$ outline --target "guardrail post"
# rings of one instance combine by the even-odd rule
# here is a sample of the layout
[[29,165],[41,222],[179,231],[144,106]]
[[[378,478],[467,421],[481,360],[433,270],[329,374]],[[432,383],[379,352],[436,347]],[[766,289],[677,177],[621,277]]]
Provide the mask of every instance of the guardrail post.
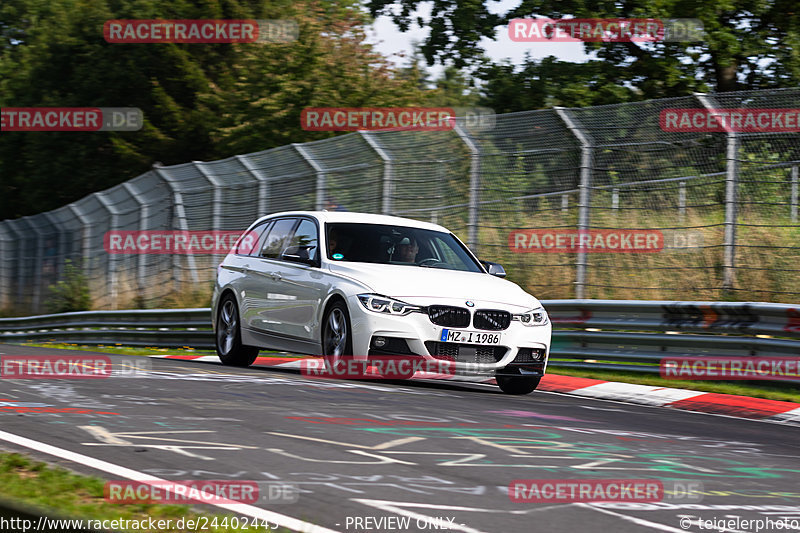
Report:
[[791,220],[793,224],[798,222],[798,174],[799,166],[793,166],[791,170]]
[[[566,108],[556,107],[555,110],[579,142],[581,146],[581,168],[579,189],[578,214],[578,223],[579,237],[589,230],[590,218],[593,153],[592,143],[587,131],[579,126],[576,120]],[[587,266],[588,260],[586,251],[581,247],[577,253],[576,264],[575,298],[584,300],[587,272]]]
[[325,206],[327,184],[325,170],[313,159],[301,143],[293,143],[292,145],[303,159],[307,162],[316,173],[317,180],[316,185],[316,197],[315,206],[316,210],[323,210]]
[[479,234],[478,236],[479,214],[480,176],[480,149],[478,145],[466,131],[462,127],[460,123],[456,120],[454,131],[465,144],[470,152],[470,174],[469,197],[468,220],[468,240],[467,244],[476,255],[478,254]]
[[269,186],[269,178],[263,175],[260,170],[255,167],[252,162],[243,155],[236,155],[235,158],[258,182],[259,186],[258,203],[258,209],[259,217],[268,213],[268,203],[270,191]]
[[[738,153],[740,143],[738,134],[729,127],[725,126],[727,134],[726,165],[726,174],[724,238],[723,247],[724,251],[723,262],[723,290],[731,290],[735,284],[735,263],[736,241],[737,205],[739,164]],[[705,108],[713,113],[720,106],[715,106],[712,98],[704,94],[696,94],[697,98]]]

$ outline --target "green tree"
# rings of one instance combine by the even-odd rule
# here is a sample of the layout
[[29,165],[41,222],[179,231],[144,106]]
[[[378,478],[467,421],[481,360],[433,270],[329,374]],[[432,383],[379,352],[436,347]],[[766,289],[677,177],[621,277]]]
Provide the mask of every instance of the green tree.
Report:
[[[356,0],[295,2],[287,0],[223,0],[212,2],[137,0],[2,0],[0,12],[0,107],[136,107],[142,109],[146,121],[141,132],[3,132],[0,136],[0,210],[7,219],[53,209],[146,172],[156,160],[168,165],[195,160],[209,160],[327,136],[300,129],[300,109],[310,106],[420,105],[423,94],[365,43],[364,27],[370,20]],[[206,44],[108,44],[103,37],[103,24],[110,19],[296,19],[301,27],[299,40],[290,43]]]
[[[516,7],[500,15],[487,14],[488,1],[435,0],[429,25],[430,33],[422,47],[429,64],[439,63],[478,68],[485,65],[479,45],[482,37],[495,38],[496,31],[505,31],[510,19],[540,16],[552,18],[698,18],[705,26],[705,39],[700,42],[615,43],[585,43],[585,48],[595,60],[569,67],[557,61],[528,62],[517,72],[502,64],[482,69],[481,77],[491,85],[497,75],[498,83],[486,90],[493,99],[502,99],[493,90],[508,92],[507,85],[515,81],[516,75],[553,76],[567,88],[569,94],[554,95],[546,83],[525,87],[532,101],[560,100],[567,105],[580,105],[587,98],[579,89],[588,77],[598,89],[609,97],[617,96],[628,99],[646,99],[686,95],[696,91],[721,91],[796,86],[800,80],[800,13],[795,0],[724,0],[717,2],[698,2],[694,0],[627,0],[619,3],[602,0],[524,0]],[[421,0],[401,0],[402,9],[395,14],[390,0],[372,0],[367,3],[373,15],[389,14],[401,29],[407,29]]]
[[235,80],[232,86],[211,87],[203,97],[204,104],[219,112],[222,125],[212,134],[219,152],[229,155],[333,136],[336,132],[312,132],[302,130],[300,118],[303,109],[309,107],[372,107],[421,105],[424,94],[413,77],[400,73],[366,41],[365,27],[370,19],[357,5],[327,5],[315,2],[293,4],[282,16],[299,22],[300,37],[297,41],[267,46],[238,48],[232,72]]
[[492,108],[498,113],[503,113],[557,106],[580,107],[609,104],[644,99],[640,91],[625,84],[624,69],[610,66],[599,60],[582,63],[564,62],[551,56],[538,61],[528,57],[519,69],[507,61],[482,66],[476,75],[484,81],[480,104]]

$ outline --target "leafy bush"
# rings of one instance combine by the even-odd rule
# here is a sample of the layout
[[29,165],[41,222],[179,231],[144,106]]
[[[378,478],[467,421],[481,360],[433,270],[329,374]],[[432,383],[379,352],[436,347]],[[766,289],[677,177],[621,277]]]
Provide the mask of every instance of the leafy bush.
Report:
[[59,281],[54,285],[49,285],[50,296],[45,303],[48,312],[53,313],[57,313],[75,311],[83,311],[91,309],[91,301],[88,280],[86,276],[77,266],[73,265],[71,260],[67,259],[64,266],[63,279]]

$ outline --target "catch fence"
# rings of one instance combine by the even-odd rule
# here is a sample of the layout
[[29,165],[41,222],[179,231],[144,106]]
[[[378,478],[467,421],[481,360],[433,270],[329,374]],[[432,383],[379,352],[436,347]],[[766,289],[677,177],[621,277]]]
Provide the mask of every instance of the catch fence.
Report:
[[511,279],[541,298],[653,299],[793,302],[800,296],[800,226],[798,222],[798,170],[800,166],[800,131],[762,133],[665,131],[660,120],[664,111],[678,109],[771,109],[800,107],[800,88],[700,95],[586,108],[558,108],[479,117],[461,117],[451,131],[358,132],[214,161],[157,167],[133,179],[50,212],[0,222],[0,308],[22,313],[46,312],[50,286],[63,277],[65,260],[70,259],[87,274],[94,309],[164,307],[171,296],[184,305],[207,305],[179,300],[189,290],[208,296],[221,255],[179,254],[108,254],[103,237],[111,230],[244,230],[256,217],[277,211],[327,209],[389,214],[436,222],[450,228],[484,259],[503,263]]

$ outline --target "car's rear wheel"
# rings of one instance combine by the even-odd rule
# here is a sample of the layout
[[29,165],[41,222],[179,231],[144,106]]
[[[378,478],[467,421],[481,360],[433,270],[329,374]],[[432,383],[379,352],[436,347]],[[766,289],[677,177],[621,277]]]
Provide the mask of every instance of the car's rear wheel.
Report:
[[346,364],[352,357],[352,339],[349,316],[347,306],[341,301],[335,301],[327,309],[323,319],[322,336],[322,353],[329,368],[339,368],[342,363]]
[[504,393],[514,395],[522,395],[532,393],[538,386],[542,377],[505,376],[501,375],[496,377],[496,380],[499,387]]
[[226,365],[245,367],[251,365],[258,356],[259,348],[242,345],[239,315],[236,301],[233,295],[227,294],[219,304],[216,328],[216,351],[222,363]]

